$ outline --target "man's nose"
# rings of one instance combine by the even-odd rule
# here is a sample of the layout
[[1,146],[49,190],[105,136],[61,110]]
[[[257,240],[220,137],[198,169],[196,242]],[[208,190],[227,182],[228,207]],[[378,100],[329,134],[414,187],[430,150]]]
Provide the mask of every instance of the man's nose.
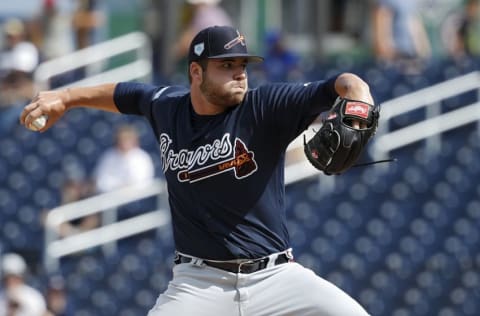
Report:
[[246,69],[242,68],[240,69],[234,73],[234,79],[237,80],[242,80],[246,78]]

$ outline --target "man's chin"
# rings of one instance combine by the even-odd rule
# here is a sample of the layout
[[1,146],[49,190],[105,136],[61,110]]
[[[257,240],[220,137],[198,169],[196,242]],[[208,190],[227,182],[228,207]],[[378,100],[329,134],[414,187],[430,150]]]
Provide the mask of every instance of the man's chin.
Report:
[[238,93],[234,93],[232,96],[232,101],[234,104],[235,105],[241,103],[243,100],[245,95],[244,91],[240,92],[240,90]]

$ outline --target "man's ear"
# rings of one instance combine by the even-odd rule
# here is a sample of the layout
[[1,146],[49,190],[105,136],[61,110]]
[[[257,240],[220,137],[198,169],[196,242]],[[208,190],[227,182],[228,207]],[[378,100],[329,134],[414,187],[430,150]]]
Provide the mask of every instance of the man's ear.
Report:
[[203,70],[200,64],[199,64],[195,62],[191,62],[189,68],[191,78],[192,76],[192,81],[197,81],[201,82],[202,80]]

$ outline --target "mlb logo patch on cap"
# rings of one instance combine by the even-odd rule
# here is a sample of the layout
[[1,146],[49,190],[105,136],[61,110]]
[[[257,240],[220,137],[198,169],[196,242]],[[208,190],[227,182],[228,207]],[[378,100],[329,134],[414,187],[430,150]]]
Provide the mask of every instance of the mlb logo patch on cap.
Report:
[[202,43],[196,44],[194,47],[194,51],[195,55],[200,56],[201,56],[204,50],[205,46],[203,42]]

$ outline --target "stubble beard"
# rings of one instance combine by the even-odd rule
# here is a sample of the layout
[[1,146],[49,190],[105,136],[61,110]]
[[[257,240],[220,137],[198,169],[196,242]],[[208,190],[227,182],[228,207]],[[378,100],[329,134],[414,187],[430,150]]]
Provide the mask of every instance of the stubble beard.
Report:
[[202,82],[200,85],[200,89],[203,94],[208,100],[211,103],[223,107],[227,107],[234,106],[238,104],[243,100],[245,93],[237,93],[230,91],[232,90],[227,90],[221,86],[214,83],[210,80],[204,74]]

